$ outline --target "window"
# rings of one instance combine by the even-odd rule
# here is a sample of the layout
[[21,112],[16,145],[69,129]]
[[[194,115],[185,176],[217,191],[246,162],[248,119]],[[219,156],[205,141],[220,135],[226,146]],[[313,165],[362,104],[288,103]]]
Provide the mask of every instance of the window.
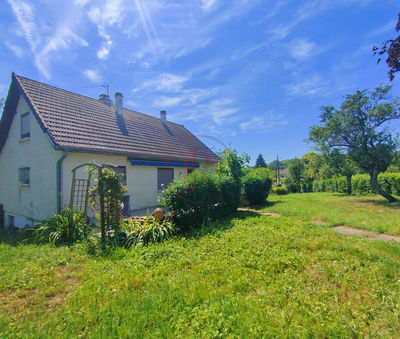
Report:
[[121,182],[124,185],[126,185],[126,167],[124,166],[120,166],[116,167],[106,166],[107,168],[116,172],[120,176]]
[[174,177],[174,169],[172,168],[158,168],[157,171],[158,185],[157,183],[158,190],[160,190],[164,187],[166,187],[169,183],[173,181]]
[[187,172],[188,175],[192,173],[193,171],[194,173],[194,168],[189,168],[188,167]]
[[7,225],[8,227],[15,226],[15,220],[14,216],[10,215],[8,215],[8,225]]
[[30,137],[30,117],[29,113],[26,113],[21,116],[21,139],[27,138]]
[[30,184],[30,168],[28,167],[22,167],[24,168],[19,168],[19,183],[22,184]]

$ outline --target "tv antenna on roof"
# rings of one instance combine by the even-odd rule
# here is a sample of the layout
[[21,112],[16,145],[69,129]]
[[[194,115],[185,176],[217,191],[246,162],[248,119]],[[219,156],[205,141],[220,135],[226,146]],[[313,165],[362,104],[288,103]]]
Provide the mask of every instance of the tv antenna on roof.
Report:
[[88,88],[97,88],[101,87],[107,90],[106,91],[107,96],[109,96],[109,85],[107,83],[103,83],[99,85],[87,86],[85,87]]

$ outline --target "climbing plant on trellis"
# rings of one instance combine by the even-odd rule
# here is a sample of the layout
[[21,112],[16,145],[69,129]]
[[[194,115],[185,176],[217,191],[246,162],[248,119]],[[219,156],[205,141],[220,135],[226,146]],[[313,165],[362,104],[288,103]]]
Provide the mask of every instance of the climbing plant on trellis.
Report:
[[121,182],[121,178],[119,174],[115,172],[112,168],[117,166],[107,165],[96,165],[91,167],[90,172],[92,173],[96,173],[95,180],[96,185],[93,186],[90,191],[91,203],[95,210],[97,210],[99,214],[102,244],[105,244],[107,233],[109,231],[115,231],[120,228],[122,215],[121,212],[121,199],[127,188]]

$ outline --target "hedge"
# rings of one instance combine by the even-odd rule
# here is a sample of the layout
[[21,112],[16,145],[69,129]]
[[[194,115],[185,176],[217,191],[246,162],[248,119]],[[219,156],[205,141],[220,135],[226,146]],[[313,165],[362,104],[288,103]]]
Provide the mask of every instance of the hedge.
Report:
[[272,179],[265,175],[253,171],[248,173],[241,179],[242,187],[242,193],[247,200],[252,204],[259,204],[264,203],[270,192],[272,185]]
[[223,175],[215,175],[207,173],[194,172],[185,179],[181,179],[175,180],[171,183],[163,191],[160,199],[160,203],[174,213],[174,220],[181,229],[188,229],[198,227],[210,220],[229,215],[236,210],[240,202],[240,184],[236,182],[233,178]]
[[287,195],[289,193],[287,188],[286,187],[276,186],[277,187],[272,187],[271,192],[272,193],[279,195]]
[[[345,193],[347,190],[347,184],[346,177],[335,177],[337,178],[315,180],[313,183],[313,192],[338,192]],[[378,177],[378,182],[384,190],[390,194],[400,195],[400,173],[381,173]],[[369,179],[370,181],[369,175],[365,174],[361,174],[352,176],[352,194],[362,195],[371,194],[375,192],[370,185]]]

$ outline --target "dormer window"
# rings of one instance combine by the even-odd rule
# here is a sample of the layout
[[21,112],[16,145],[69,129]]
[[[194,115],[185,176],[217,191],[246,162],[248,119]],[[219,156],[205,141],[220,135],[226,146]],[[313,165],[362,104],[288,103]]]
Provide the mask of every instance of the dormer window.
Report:
[[30,117],[29,112],[25,113],[21,116],[21,139],[29,138],[30,136]]

